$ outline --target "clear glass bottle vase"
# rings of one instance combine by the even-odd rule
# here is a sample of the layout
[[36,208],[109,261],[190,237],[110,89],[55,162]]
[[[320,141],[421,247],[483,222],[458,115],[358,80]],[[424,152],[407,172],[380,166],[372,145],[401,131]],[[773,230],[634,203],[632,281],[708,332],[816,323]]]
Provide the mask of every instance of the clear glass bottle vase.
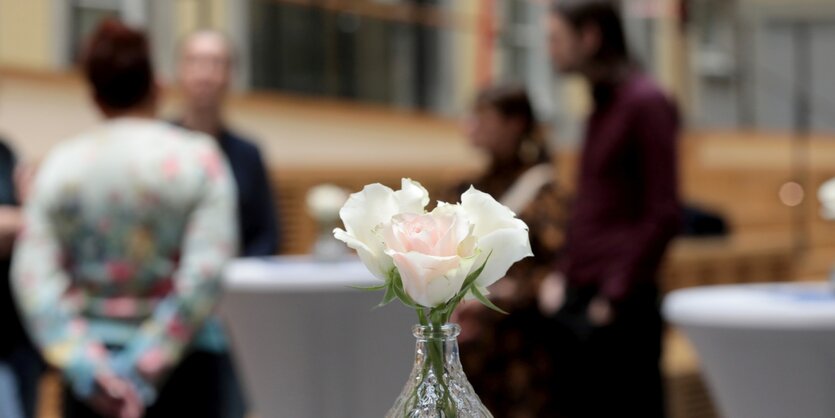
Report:
[[482,403],[469,382],[460,363],[457,337],[460,333],[460,326],[453,324],[446,324],[438,328],[418,325],[413,328],[413,334],[417,340],[414,366],[408,381],[394,405],[385,418],[492,418],[491,414]]

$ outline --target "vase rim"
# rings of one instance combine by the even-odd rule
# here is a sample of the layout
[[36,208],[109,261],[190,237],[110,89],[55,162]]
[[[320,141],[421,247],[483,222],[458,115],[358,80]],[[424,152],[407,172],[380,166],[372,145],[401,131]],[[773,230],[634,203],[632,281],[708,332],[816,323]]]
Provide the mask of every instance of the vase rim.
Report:
[[439,330],[430,325],[420,325],[420,324],[413,326],[412,331],[414,336],[419,339],[448,339],[457,338],[461,331],[461,327],[457,324],[453,323],[447,323],[442,325]]

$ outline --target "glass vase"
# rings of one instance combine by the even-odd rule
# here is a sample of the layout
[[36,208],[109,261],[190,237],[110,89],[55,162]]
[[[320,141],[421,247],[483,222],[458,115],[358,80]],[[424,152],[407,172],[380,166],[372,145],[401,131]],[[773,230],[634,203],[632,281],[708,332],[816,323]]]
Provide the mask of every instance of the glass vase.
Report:
[[491,414],[482,403],[469,382],[460,363],[457,338],[460,333],[460,326],[453,324],[448,324],[438,327],[416,325],[412,331],[417,341],[414,365],[408,381],[394,405],[387,414],[385,418],[492,418]]

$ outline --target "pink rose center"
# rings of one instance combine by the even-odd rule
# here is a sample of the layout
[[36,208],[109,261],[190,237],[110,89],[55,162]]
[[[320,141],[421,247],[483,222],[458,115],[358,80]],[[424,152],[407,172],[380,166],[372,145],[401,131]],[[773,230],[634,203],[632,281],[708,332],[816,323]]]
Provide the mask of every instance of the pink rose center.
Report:
[[446,215],[424,215],[404,214],[393,218],[390,234],[386,240],[387,246],[396,251],[405,253],[416,252],[428,255],[445,257],[457,255],[458,244],[466,237],[456,237],[455,217]]

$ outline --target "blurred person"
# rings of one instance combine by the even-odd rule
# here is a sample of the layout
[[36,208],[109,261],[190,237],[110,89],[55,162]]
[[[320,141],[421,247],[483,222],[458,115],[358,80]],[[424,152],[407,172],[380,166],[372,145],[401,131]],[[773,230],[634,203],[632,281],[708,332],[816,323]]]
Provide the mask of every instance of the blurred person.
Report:
[[211,138],[155,120],[157,93],[146,35],[115,20],[105,20],[96,28],[83,52],[83,72],[90,85],[92,98],[106,120],[94,128],[57,146],[40,166],[24,211],[24,226],[18,240],[13,263],[13,290],[27,329],[46,360],[61,372],[65,383],[63,409],[65,417],[219,417],[219,398],[223,395],[217,355],[205,349],[200,331],[219,297],[221,269],[237,248],[235,193],[233,178],[218,146]]
[[[251,257],[275,255],[278,251],[280,237],[271,184],[260,152],[256,144],[230,128],[224,117],[224,107],[234,66],[234,52],[231,43],[223,33],[211,30],[201,30],[188,35],[181,43],[179,53],[178,79],[185,103],[178,124],[186,128],[205,133],[215,138],[229,162],[237,184],[238,222],[241,241],[240,256]],[[215,349],[224,356],[224,371],[228,394],[222,407],[227,418],[242,418],[246,413],[246,402],[241,383],[229,353],[229,344],[219,331]]]
[[43,367],[42,360],[26,335],[13,300],[10,284],[10,266],[15,239],[21,229],[22,221],[21,211],[18,205],[26,188],[25,174],[28,170],[25,165],[19,164],[13,150],[0,139],[0,275],[2,282],[0,289],[0,329],[4,333],[0,343],[0,418],[34,417],[37,402],[38,384]]
[[614,2],[606,0],[562,0],[554,2],[549,17],[550,54],[555,67],[560,73],[581,75],[591,84],[594,101],[593,110],[587,121],[580,163],[577,193],[569,223],[566,257],[561,265],[566,280],[550,279],[543,287],[543,306],[554,306],[553,299],[565,299],[556,317],[575,333],[577,345],[564,344],[559,353],[563,380],[555,394],[569,404],[569,417],[663,417],[664,411],[660,366],[662,330],[657,279],[658,268],[668,244],[679,229],[681,211],[678,197],[676,141],[679,133],[679,116],[676,107],[654,82],[641,72],[629,54],[619,8]]
[[241,255],[246,257],[275,255],[279,251],[280,234],[269,176],[258,147],[254,142],[232,129],[224,118],[224,107],[234,66],[234,50],[228,38],[220,31],[204,30],[190,34],[182,42],[179,53],[178,79],[184,98],[184,107],[178,123],[186,128],[205,133],[215,138],[229,162],[238,187],[239,222],[241,241]]
[[[508,85],[486,88],[477,96],[472,116],[468,125],[468,135],[472,145],[486,153],[490,160],[487,171],[472,184],[477,188],[494,196],[516,213],[529,227],[531,244],[534,256],[520,261],[511,268],[506,279],[498,282],[491,290],[490,298],[510,315],[497,313],[476,302],[465,303],[456,313],[454,320],[462,325],[461,343],[462,361],[466,374],[484,403],[495,416],[508,418],[547,417],[557,416],[552,393],[553,379],[557,372],[552,365],[551,354],[555,340],[554,326],[538,311],[537,298],[540,282],[552,271],[554,262],[564,243],[564,225],[567,215],[563,198],[557,185],[555,167],[546,146],[527,93],[522,87]],[[469,182],[457,189],[449,200],[454,201],[470,186]]]

